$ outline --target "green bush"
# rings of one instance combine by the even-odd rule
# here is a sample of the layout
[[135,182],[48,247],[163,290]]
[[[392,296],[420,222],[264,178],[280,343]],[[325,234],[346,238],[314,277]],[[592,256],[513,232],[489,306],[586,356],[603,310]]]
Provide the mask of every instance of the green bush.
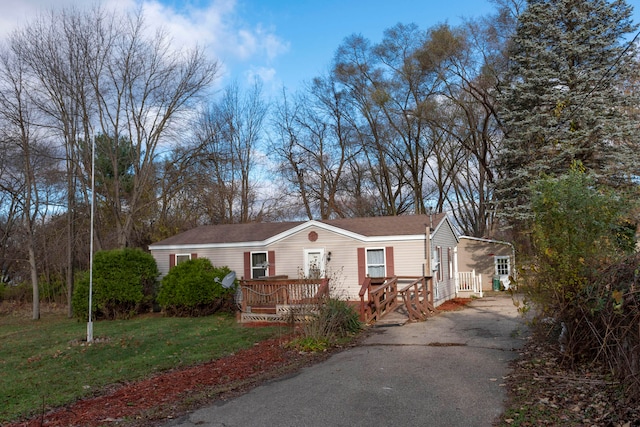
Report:
[[64,282],[64,278],[59,275],[55,274],[50,276],[42,275],[38,279],[40,300],[42,302],[65,304],[66,302],[67,294],[66,283]]
[[[564,356],[571,360],[594,358],[593,350],[602,353],[598,348],[603,341],[600,335],[614,337],[613,327],[605,322],[595,322],[593,317],[616,312],[608,309],[622,303],[615,301],[627,292],[617,289],[618,284],[610,282],[602,285],[602,279],[611,273],[605,273],[619,264],[628,270],[634,271],[635,266],[625,267],[623,260],[635,247],[634,231],[636,226],[629,218],[634,202],[617,194],[601,189],[579,164],[575,164],[568,174],[555,178],[547,177],[534,184],[532,205],[534,214],[533,237],[535,259],[525,276],[527,285],[523,287],[527,299],[537,311],[538,318],[546,321],[537,323],[542,332],[553,338],[557,338]],[[604,330],[597,329],[604,324]]]
[[222,279],[232,271],[227,267],[214,267],[208,259],[200,258],[183,262],[173,267],[163,279],[158,296],[157,301],[169,315],[180,316],[199,316],[211,314],[222,309],[226,309],[232,307],[235,286],[229,289],[224,288],[221,283]]
[[32,288],[30,284],[26,283],[21,283],[18,285],[14,285],[4,284],[0,285],[0,300],[12,301],[18,303],[26,303],[32,301]]
[[556,178],[546,177],[533,185],[533,196],[532,205],[534,214],[533,237],[535,260],[532,270],[531,281],[532,299],[547,316],[563,316],[568,307],[572,306],[577,295],[598,276],[601,269],[622,258],[629,249],[636,245],[629,242],[624,230],[629,227],[621,227],[624,223],[624,211],[629,204],[616,195],[608,193],[596,187],[595,180],[584,172],[580,165],[576,164],[567,175]]
[[362,329],[362,325],[359,319],[359,316],[355,309],[345,301],[334,298],[329,298],[321,307],[318,322],[323,325],[323,331],[325,335],[332,337],[343,338],[358,332]]
[[363,326],[355,309],[345,301],[334,298],[328,298],[309,313],[310,320],[305,323],[301,332],[301,336],[297,338],[290,343],[291,346],[300,350],[313,352],[318,351],[323,351],[333,345],[337,345],[362,330]]
[[[150,310],[154,301],[157,287],[157,278],[159,273],[153,256],[139,249],[126,248],[114,250],[97,252],[94,257],[92,309],[93,317],[97,319],[104,318],[109,319],[128,318],[135,314]],[[75,288],[72,302],[75,315],[82,319],[88,319],[89,272],[85,272],[79,275]]]

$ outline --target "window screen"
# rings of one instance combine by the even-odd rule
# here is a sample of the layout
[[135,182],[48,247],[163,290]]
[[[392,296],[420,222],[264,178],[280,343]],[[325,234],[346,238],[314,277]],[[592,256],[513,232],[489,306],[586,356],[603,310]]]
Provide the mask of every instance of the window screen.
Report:
[[367,274],[371,277],[385,277],[385,270],[384,249],[367,249]]
[[251,254],[252,274],[253,279],[264,277],[267,275],[267,252],[256,252]]
[[496,273],[501,276],[505,275],[509,275],[510,273],[509,257],[496,257]]
[[189,254],[179,254],[177,255],[176,256],[176,265],[177,265],[183,262],[188,261],[191,259],[191,255]]

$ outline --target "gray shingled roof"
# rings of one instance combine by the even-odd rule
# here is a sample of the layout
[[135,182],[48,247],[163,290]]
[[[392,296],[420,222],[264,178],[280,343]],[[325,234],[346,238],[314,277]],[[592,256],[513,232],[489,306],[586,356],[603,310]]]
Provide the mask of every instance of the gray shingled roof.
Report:
[[[262,241],[270,238],[304,223],[304,221],[292,222],[256,223],[211,225],[198,227],[153,244],[150,246],[236,243]],[[352,218],[316,221],[338,228],[365,236],[391,236],[424,234],[426,226],[436,227],[445,216],[444,214],[435,214],[430,216],[426,215],[413,215],[378,217]]]
[[443,214],[435,214],[430,217],[427,215],[411,215],[357,218],[350,218],[330,220],[322,220],[323,223],[366,236],[384,236],[407,235],[413,235],[424,234],[426,226],[435,227],[446,216]]
[[255,223],[233,224],[210,225],[197,227],[153,244],[152,246],[159,245],[207,244],[214,243],[233,243],[238,242],[261,241],[283,232],[303,223],[304,222],[278,222],[274,223]]

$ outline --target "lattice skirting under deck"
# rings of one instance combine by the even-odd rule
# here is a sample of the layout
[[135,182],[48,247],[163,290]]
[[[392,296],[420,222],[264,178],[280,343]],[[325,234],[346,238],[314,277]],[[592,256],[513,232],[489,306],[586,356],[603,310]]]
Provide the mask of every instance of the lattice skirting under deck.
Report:
[[283,323],[287,323],[291,322],[298,323],[306,322],[311,320],[318,314],[318,307],[313,305],[276,305],[276,314],[244,312],[240,314],[240,323],[264,322]]

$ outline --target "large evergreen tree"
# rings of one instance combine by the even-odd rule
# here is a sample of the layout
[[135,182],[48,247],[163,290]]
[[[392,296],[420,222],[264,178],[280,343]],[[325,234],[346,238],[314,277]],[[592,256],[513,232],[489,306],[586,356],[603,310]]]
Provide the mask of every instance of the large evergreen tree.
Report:
[[637,125],[629,114],[629,106],[636,104],[629,82],[637,81],[633,75],[639,71],[635,53],[629,37],[638,27],[631,22],[632,7],[621,0],[528,0],[526,10],[520,15],[517,30],[512,40],[509,71],[501,90],[501,118],[505,134],[504,145],[499,157],[500,178],[496,195],[501,204],[502,213],[513,224],[522,224],[530,219],[529,184],[543,174],[557,176],[567,172],[573,161],[579,161],[602,182],[615,187],[631,182],[631,178],[637,175],[637,160],[638,144]]

